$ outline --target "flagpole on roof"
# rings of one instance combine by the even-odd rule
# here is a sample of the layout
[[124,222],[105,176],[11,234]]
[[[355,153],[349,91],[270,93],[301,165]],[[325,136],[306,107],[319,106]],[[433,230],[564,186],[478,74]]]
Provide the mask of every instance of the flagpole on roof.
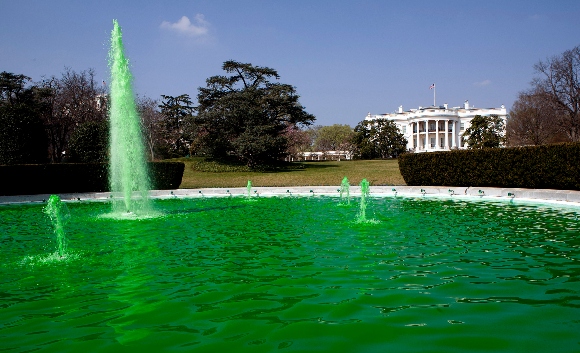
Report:
[[430,89],[433,89],[434,97],[434,102],[433,106],[436,106],[436,86],[434,82],[430,87]]

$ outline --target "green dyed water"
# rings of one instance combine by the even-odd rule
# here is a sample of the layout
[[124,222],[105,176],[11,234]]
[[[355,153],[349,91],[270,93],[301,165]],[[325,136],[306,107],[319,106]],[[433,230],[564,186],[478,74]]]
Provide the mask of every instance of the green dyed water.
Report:
[[64,227],[70,216],[67,206],[61,200],[59,196],[55,195],[51,195],[48,200],[46,205],[43,210],[46,215],[50,218],[55,236],[56,242],[56,255],[62,258],[66,253],[66,237]]
[[363,179],[360,184],[361,192],[359,207],[359,212],[357,218],[357,222],[362,223],[373,222],[377,221],[373,219],[367,219],[366,211],[367,207],[368,200],[370,196],[370,186],[369,182],[365,179]]
[[345,176],[342,181],[339,189],[341,204],[344,205],[350,205],[350,186],[348,178]]
[[115,201],[113,205],[113,213],[131,212],[139,214],[147,213],[151,210],[148,192],[150,188],[142,134],[132,84],[133,78],[130,71],[129,62],[124,52],[121,29],[118,22],[114,20],[114,27],[111,34],[111,45],[109,53],[109,66],[111,74],[110,95],[110,168],[109,182]]
[[249,203],[244,197],[153,200],[155,208],[164,214],[154,219],[119,220],[103,217],[111,208],[106,202],[67,202],[72,217],[66,227],[69,258],[65,261],[46,258],[55,249],[51,221],[42,215],[43,205],[0,205],[0,246],[3,252],[0,267],[0,341],[4,352],[77,352],[164,351],[187,352],[476,352],[578,352],[580,345],[580,226],[577,210],[503,202],[469,202],[458,199],[441,200],[426,198],[372,198],[372,208],[378,223],[356,223],[357,198],[351,207],[338,207],[338,198],[316,197],[261,198]]
[[247,187],[247,197],[250,198],[251,196],[252,183],[249,179],[248,181],[246,189]]

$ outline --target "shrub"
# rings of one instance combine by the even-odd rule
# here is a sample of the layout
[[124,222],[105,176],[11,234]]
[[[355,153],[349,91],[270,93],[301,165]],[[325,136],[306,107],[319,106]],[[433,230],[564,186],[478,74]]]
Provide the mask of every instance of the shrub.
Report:
[[533,146],[509,148],[495,148],[476,150],[462,150],[415,154],[404,154],[399,157],[399,167],[402,175],[407,185],[481,186],[531,188],[545,188],[575,190],[580,190],[580,143],[575,143],[564,144]]
[[71,159],[72,162],[89,163],[106,163],[108,158],[109,134],[109,128],[106,121],[98,122],[91,121],[81,124],[72,134],[69,144]]
[[[98,192],[109,191],[108,174],[108,165],[104,163],[64,163],[58,164],[16,165],[8,165],[0,166],[0,195],[52,194],[63,193]],[[185,165],[181,162],[149,162],[152,189],[165,190],[178,188],[181,182]]]

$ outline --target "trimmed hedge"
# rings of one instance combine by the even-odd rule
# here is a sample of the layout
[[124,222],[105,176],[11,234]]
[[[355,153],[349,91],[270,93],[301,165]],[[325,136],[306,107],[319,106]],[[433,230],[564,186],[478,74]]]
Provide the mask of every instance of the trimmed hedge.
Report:
[[509,148],[495,148],[475,150],[457,150],[453,151],[409,154],[400,155],[398,159],[400,171],[407,185],[414,186],[486,186],[497,187],[580,190],[580,143],[568,143],[566,144],[532,146]]
[[151,180],[151,187],[155,190],[167,190],[176,189],[180,187],[185,167],[185,163],[181,162],[149,162],[149,172]]
[[[0,195],[50,194],[63,193],[92,192],[102,192],[109,191],[108,176],[108,165],[104,163],[63,163],[58,164],[18,165],[8,165],[0,166]],[[181,162],[149,162],[149,166],[152,189],[162,190],[177,189],[181,183],[185,165]]]

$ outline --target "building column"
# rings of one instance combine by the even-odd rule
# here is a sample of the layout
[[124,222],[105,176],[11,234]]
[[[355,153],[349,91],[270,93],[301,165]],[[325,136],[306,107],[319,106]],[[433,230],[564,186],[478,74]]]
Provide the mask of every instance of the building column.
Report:
[[457,143],[456,133],[457,131],[456,125],[456,121],[454,120],[453,119],[452,126],[452,136],[451,134],[452,140],[452,147],[457,147],[456,143]]
[[447,118],[445,121],[445,150],[449,150],[449,121]]
[[440,149],[439,136],[439,121],[441,121],[437,119],[436,121],[435,119],[436,125],[436,129],[435,145],[435,149],[438,150]]
[[408,141],[407,149],[412,149],[414,148],[413,143],[413,139],[414,135],[413,130],[413,123],[408,123],[407,125],[407,129],[410,129],[410,141]]
[[429,126],[428,119],[426,119],[424,120],[425,128],[425,144],[425,151],[427,151],[430,149],[429,140]]
[[419,120],[417,123],[416,121],[417,127],[417,149],[420,150],[421,146],[420,140],[421,136],[420,129],[421,123]]

